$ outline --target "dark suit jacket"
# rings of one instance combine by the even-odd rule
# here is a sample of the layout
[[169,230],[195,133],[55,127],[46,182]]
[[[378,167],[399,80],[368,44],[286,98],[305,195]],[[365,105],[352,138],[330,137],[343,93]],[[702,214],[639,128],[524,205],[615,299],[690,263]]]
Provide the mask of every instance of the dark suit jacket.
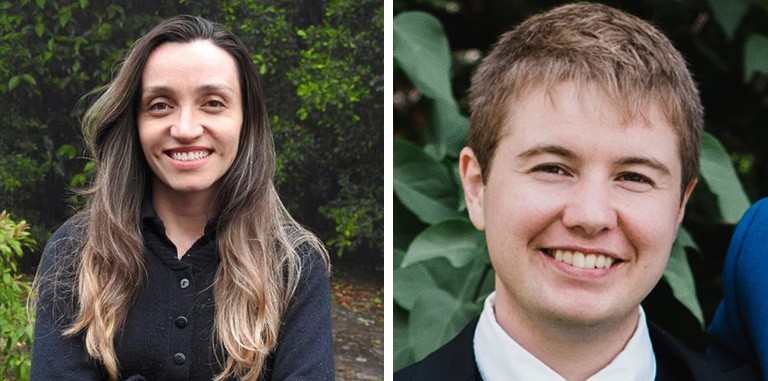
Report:
[[[708,381],[740,381],[759,380],[752,369],[745,365],[729,365],[707,357],[688,348],[669,334],[654,324],[649,323],[649,331],[657,363],[657,381],[672,381],[685,380]],[[476,318],[468,324],[458,336],[421,361],[394,373],[394,381],[427,381],[431,380],[442,381],[481,381],[482,379],[478,370],[473,348],[473,338],[478,319]]]

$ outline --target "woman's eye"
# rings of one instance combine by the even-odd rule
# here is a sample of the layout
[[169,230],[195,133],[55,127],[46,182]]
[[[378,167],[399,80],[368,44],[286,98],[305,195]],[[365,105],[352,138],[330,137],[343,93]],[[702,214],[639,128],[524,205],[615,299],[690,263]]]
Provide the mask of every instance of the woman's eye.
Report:
[[224,103],[218,100],[210,100],[205,103],[205,106],[215,108],[224,107]]
[[163,111],[168,109],[171,107],[167,104],[162,102],[159,102],[152,104],[149,106],[149,110],[154,111]]

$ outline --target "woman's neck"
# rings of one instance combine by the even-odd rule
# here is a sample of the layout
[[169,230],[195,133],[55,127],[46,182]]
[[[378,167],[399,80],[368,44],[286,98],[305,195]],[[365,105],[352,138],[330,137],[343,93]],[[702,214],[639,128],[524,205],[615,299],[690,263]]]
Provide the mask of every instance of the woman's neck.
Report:
[[173,242],[177,249],[177,256],[180,260],[189,249],[204,233],[206,224],[213,216],[213,192],[206,192],[182,195],[175,193],[171,195],[163,191],[163,187],[154,187],[152,194],[153,206],[158,216],[162,221],[168,238]]

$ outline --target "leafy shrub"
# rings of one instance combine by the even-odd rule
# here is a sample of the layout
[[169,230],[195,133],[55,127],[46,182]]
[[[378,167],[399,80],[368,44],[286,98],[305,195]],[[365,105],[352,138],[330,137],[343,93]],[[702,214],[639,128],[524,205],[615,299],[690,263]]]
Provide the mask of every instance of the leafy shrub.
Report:
[[380,0],[349,1],[330,0],[319,20],[303,20],[292,13],[288,1],[229,1],[222,2],[226,23],[237,28],[236,32],[252,48],[254,62],[262,73],[278,154],[278,186],[284,202],[298,220],[309,225],[323,237],[330,250],[340,256],[345,254],[382,256],[383,250],[383,104],[383,8]]
[[25,301],[30,291],[30,286],[27,278],[20,273],[17,266],[17,261],[23,254],[25,249],[34,243],[28,231],[29,227],[24,220],[17,223],[13,221],[8,213],[2,212],[0,216],[0,350],[0,377],[10,380],[24,380],[29,379],[30,364],[30,352],[33,335],[33,325],[27,313]]

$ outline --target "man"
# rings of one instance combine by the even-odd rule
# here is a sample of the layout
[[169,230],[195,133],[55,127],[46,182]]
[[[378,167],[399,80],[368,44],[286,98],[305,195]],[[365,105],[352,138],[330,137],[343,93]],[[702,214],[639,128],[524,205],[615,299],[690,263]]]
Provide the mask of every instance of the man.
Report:
[[683,58],[664,35],[645,21],[603,5],[582,3],[563,6],[530,18],[503,36],[473,76],[471,91],[471,127],[468,145],[460,154],[460,172],[470,219],[477,228],[486,232],[487,246],[496,275],[494,292],[487,298],[481,316],[469,324],[459,336],[422,361],[395,374],[395,380],[748,380],[755,376],[749,368],[716,363],[687,348],[654,325],[647,323],[640,303],[658,282],[665,268],[688,199],[696,183],[703,114],[697,90]]

